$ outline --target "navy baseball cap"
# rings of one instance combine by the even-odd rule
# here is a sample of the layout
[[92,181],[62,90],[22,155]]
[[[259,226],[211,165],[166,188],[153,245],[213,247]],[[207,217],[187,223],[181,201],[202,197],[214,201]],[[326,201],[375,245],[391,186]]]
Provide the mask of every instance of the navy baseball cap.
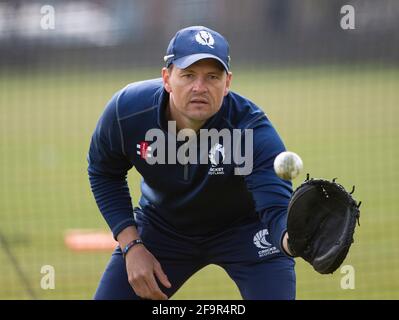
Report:
[[166,67],[168,67],[172,64],[176,65],[179,69],[184,69],[196,62],[202,59],[211,58],[218,60],[227,72],[230,66],[229,45],[226,39],[219,33],[213,30],[203,26],[191,26],[186,28],[179,30],[172,39],[169,44],[164,60],[166,63]]

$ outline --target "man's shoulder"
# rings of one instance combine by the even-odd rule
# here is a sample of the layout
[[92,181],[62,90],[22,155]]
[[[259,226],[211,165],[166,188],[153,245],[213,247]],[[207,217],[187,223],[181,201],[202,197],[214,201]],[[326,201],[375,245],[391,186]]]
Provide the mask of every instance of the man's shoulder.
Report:
[[243,128],[251,128],[252,125],[260,120],[262,121],[266,121],[268,120],[263,110],[259,107],[253,102],[247,98],[235,92],[230,91],[226,98],[228,105],[228,120],[232,123],[234,127]]
[[159,100],[163,89],[163,84],[161,78],[147,80],[131,83],[116,93],[116,98],[117,110],[118,114],[118,118],[121,119],[131,116],[137,113],[145,112],[146,110],[150,110],[159,104]]

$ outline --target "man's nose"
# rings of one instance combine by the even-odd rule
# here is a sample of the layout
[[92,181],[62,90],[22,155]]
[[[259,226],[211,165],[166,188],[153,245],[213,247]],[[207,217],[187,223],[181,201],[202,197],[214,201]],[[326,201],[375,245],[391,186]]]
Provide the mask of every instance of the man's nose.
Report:
[[193,91],[197,93],[203,93],[207,91],[207,88],[205,79],[201,77],[198,77],[194,83],[193,86]]

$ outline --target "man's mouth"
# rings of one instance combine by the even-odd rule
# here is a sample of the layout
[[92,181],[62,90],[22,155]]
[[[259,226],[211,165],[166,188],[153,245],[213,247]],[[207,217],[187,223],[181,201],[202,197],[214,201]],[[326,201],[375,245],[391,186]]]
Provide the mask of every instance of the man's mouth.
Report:
[[207,99],[201,98],[194,98],[190,100],[190,103],[199,104],[208,104],[208,103]]

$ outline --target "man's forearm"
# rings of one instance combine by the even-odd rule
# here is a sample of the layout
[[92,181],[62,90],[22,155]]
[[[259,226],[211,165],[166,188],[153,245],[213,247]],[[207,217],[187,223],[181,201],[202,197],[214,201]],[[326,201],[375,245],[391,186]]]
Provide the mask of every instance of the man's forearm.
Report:
[[127,182],[126,177],[122,176],[118,177],[111,177],[97,171],[90,165],[88,170],[91,187],[93,194],[99,209],[111,230],[116,241],[117,237],[123,230],[129,226],[134,226],[135,224],[132,202]]

